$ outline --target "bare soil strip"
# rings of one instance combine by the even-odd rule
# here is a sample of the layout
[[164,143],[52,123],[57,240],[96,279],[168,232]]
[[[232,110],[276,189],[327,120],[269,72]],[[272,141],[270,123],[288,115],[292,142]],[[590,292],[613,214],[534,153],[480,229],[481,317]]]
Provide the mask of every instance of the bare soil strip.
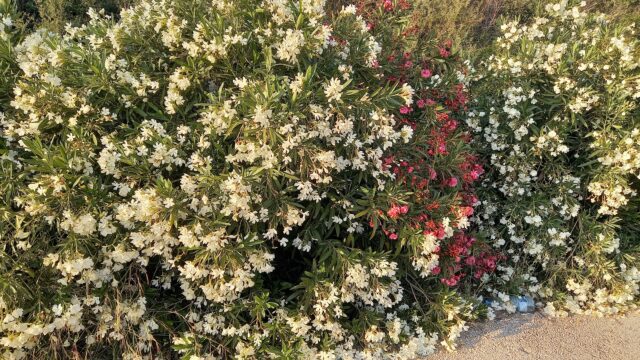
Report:
[[640,312],[618,317],[600,318],[585,316],[577,316],[565,318],[550,318],[537,314],[518,314],[507,316],[501,319],[472,325],[469,330],[463,334],[459,342],[458,350],[454,353],[440,352],[428,358],[430,360],[498,360],[502,359],[515,360],[526,359],[547,360],[640,360]]

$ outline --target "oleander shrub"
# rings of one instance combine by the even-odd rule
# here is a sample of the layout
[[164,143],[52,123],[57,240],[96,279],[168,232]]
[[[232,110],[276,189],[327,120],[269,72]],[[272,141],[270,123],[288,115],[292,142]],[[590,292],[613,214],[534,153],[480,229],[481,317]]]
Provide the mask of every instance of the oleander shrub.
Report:
[[[439,331],[447,335],[442,343],[448,349],[455,348],[455,340],[461,331],[466,329],[466,321],[485,314],[483,307],[476,304],[476,294],[495,267],[498,256],[490,246],[469,229],[469,220],[478,202],[474,184],[484,172],[470,143],[471,138],[462,119],[467,109],[468,96],[467,81],[467,65],[453,52],[451,42],[440,43],[435,39],[424,39],[423,27],[415,16],[415,9],[408,1],[359,1],[356,6],[367,22],[370,29],[383,44],[379,65],[387,82],[409,83],[415,92],[413,104],[401,106],[397,111],[401,123],[410,125],[414,136],[409,146],[399,147],[383,161],[396,176],[394,197],[388,208],[378,216],[372,215],[374,226],[380,226],[393,245],[391,251],[407,250],[412,262],[405,267],[412,270],[411,276],[414,280],[421,277],[427,280],[420,285],[410,284],[411,288],[427,288],[434,294],[449,294],[444,298],[432,295],[420,298],[413,306],[424,307],[428,314],[449,302],[474,303],[473,311],[463,316],[455,316],[456,322],[442,321],[445,317],[451,321],[457,310],[438,320],[441,325]],[[403,26],[388,26],[397,22]]]
[[[381,65],[389,82],[409,83],[415,91],[416,100],[414,104],[403,106],[398,110],[400,121],[411,126],[415,145],[402,147],[385,161],[396,175],[400,187],[411,195],[403,202],[410,204],[407,215],[412,229],[420,230],[423,234],[433,236],[437,246],[442,248],[438,257],[421,265],[427,273],[438,273],[441,283],[455,287],[466,275],[478,279],[493,270],[497,259],[489,244],[477,240],[472,232],[468,230],[469,220],[478,202],[474,185],[484,171],[470,143],[471,137],[464,123],[459,121],[466,114],[468,101],[467,76],[467,66],[452,50],[451,42],[440,43],[423,38],[422,23],[416,22],[415,11],[407,1],[389,2],[359,2],[359,8],[369,22],[370,29],[386,44],[381,55]],[[392,217],[399,219],[405,210],[397,205],[391,209]],[[383,24],[397,18],[399,22],[407,23],[402,27],[390,27]],[[395,240],[397,234],[389,232],[388,236]],[[406,242],[407,236],[399,236],[402,242]],[[473,280],[466,285],[475,285]]]
[[[545,14],[527,23],[510,22],[502,26],[502,35],[495,43],[492,53],[479,68],[475,90],[476,101],[467,122],[477,133],[476,143],[484,154],[488,174],[483,181],[482,210],[477,219],[481,228],[505,257],[488,289],[503,300],[508,301],[508,293],[527,293],[537,298],[549,314],[584,313],[609,314],[636,307],[640,281],[638,266],[640,223],[640,200],[638,196],[640,172],[640,77],[637,23],[609,22],[605,16],[584,10],[585,3],[562,1],[547,5]],[[504,306],[513,311],[513,305],[507,302]]]
[[8,104],[12,87],[14,86],[15,80],[18,75],[18,66],[13,49],[22,39],[24,25],[16,15],[16,9],[13,3],[6,2],[0,2],[0,30],[0,109],[4,109]]
[[379,6],[359,14],[353,5],[328,14],[323,0],[219,0],[149,0],[122,11],[118,21],[91,11],[88,23],[56,33],[41,29],[22,35],[12,23],[10,11],[3,13],[1,64],[10,76],[2,80],[0,183],[0,352],[3,358],[123,358],[127,359],[302,358],[411,358],[431,353],[439,340],[449,347],[468,321],[484,311],[469,294],[495,267],[495,254],[467,229],[477,199],[472,185],[482,171],[459,121],[467,102],[464,67],[445,45],[435,47],[410,34],[404,12],[390,14]]

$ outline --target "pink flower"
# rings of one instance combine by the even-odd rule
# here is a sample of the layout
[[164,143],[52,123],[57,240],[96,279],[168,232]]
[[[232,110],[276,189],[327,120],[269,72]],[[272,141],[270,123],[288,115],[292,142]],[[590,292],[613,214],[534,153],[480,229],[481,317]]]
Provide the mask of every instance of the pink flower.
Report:
[[428,78],[432,76],[432,72],[428,69],[423,69],[421,72],[421,76],[424,78]]
[[453,178],[450,178],[448,182],[448,186],[453,187],[457,186],[458,182],[458,179],[455,177],[451,177]]
[[461,212],[463,216],[469,217],[473,215],[474,211],[472,207],[468,206],[466,207],[461,207]]
[[408,114],[410,112],[410,108],[406,106],[402,106],[400,109],[400,113],[403,114]]
[[423,99],[419,99],[417,102],[417,103],[418,108],[422,108],[421,109],[425,107],[425,101]]
[[441,279],[441,282],[446,285],[451,287],[456,285],[458,281],[458,279],[454,274],[451,278],[445,279]]
[[396,233],[393,233],[389,235],[389,238],[392,240],[397,240],[398,236]]
[[496,266],[495,260],[493,259],[487,259],[485,262],[485,266],[488,268],[493,270]]
[[394,205],[387,211],[387,215],[391,218],[394,219],[398,218],[401,214],[407,214],[409,207],[406,205],[400,206]]

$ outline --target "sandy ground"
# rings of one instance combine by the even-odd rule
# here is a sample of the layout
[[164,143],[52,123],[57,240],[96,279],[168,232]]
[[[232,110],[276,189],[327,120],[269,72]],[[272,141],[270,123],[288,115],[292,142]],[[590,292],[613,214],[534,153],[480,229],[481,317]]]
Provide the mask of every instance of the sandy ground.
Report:
[[455,353],[439,352],[426,360],[499,360],[503,359],[514,360],[526,359],[555,360],[640,360],[640,313],[633,313],[623,317],[603,318],[580,316],[564,318],[547,318],[540,314],[515,314],[496,321],[473,324],[461,337]]

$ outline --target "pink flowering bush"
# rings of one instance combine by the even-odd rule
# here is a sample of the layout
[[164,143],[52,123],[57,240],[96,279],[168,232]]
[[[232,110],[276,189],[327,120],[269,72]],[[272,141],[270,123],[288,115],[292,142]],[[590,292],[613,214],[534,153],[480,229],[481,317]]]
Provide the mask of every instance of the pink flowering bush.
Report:
[[[413,305],[437,314],[442,309],[450,308],[451,302],[465,303],[474,307],[474,312],[447,313],[441,331],[448,334],[443,344],[451,348],[460,330],[465,328],[465,322],[483,312],[468,294],[478,290],[480,286],[496,268],[498,256],[491,246],[475,235],[469,228],[469,220],[473,215],[479,198],[475,195],[475,185],[484,171],[470,144],[471,138],[463,121],[468,101],[466,67],[452,51],[450,43],[439,44],[414,37],[420,25],[412,20],[412,8],[407,1],[390,2],[363,2],[358,5],[359,11],[364,14],[369,26],[385,45],[378,64],[384,73],[384,80],[393,83],[409,83],[414,91],[415,102],[400,107],[398,113],[401,123],[411,126],[413,139],[410,143],[393,149],[384,160],[385,165],[397,177],[387,205],[384,209],[371,209],[368,214],[370,228],[379,228],[388,240],[381,247],[406,257],[406,265],[415,287],[429,289],[432,294],[447,294],[447,296],[425,296]],[[394,20],[405,26],[389,26]]]
[[407,248],[414,265],[422,277],[435,276],[446,286],[455,286],[468,276],[476,280],[494,270],[497,258],[490,247],[468,232],[469,219],[474,213],[474,207],[479,202],[473,187],[484,171],[469,143],[471,138],[461,121],[464,117],[468,101],[466,78],[466,67],[452,51],[450,42],[439,44],[419,41],[413,36],[420,25],[410,20],[407,26],[401,28],[384,25],[392,19],[411,19],[412,10],[408,1],[392,2],[364,2],[360,4],[361,11],[366,14],[373,32],[379,34],[386,44],[380,65],[388,82],[410,83],[415,92],[415,102],[399,107],[400,122],[411,126],[414,141],[390,154],[383,162],[395,174],[398,193],[391,203],[387,211],[373,218],[390,240],[400,240],[398,246]]

